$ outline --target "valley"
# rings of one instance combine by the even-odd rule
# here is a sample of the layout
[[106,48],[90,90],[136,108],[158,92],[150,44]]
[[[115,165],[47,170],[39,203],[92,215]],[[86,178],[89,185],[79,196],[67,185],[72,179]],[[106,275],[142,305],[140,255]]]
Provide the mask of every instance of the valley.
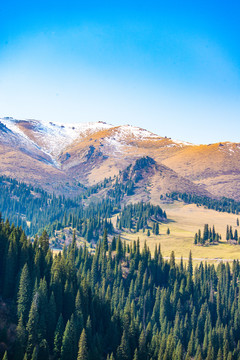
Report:
[[[234,296],[239,293],[240,259],[239,215],[240,209],[238,182],[240,167],[238,144],[223,143],[200,146],[172,140],[129,125],[116,127],[103,123],[82,124],[68,126],[29,120],[22,121],[8,118],[0,122],[0,260],[0,357],[11,360],[96,360],[157,360],[224,359],[239,359],[239,303]],[[226,241],[226,226],[232,239]]]
[[[1,120],[0,135],[0,173],[8,176],[26,184],[23,199],[28,199],[28,186],[39,189],[41,201],[34,196],[21,208],[18,204],[21,198],[16,186],[16,198],[9,204],[21,212],[12,217],[8,210],[3,209],[3,216],[10,216],[10,220],[19,224],[32,236],[45,227],[52,238],[53,246],[62,248],[66,237],[70,242],[74,226],[79,240],[82,244],[87,240],[94,246],[103,233],[105,217],[114,224],[114,230],[108,225],[110,238],[119,235],[129,243],[139,237],[141,246],[146,241],[152,253],[156,245],[160,244],[163,255],[168,257],[173,250],[177,258],[187,258],[190,250],[192,251],[193,259],[215,261],[237,259],[240,255],[239,247],[225,243],[226,226],[231,224],[235,230],[237,215],[225,212],[219,212],[192,204],[186,204],[180,200],[174,201],[166,198],[166,194],[179,193],[186,193],[208,198],[219,199],[224,195],[239,200],[240,145],[231,143],[202,145],[195,145],[159,136],[143,129],[126,125],[117,127],[102,122],[81,124],[63,125],[32,120],[18,120],[11,118],[5,118]],[[159,235],[154,235],[150,230],[150,237],[142,229],[121,230],[116,227],[116,219],[127,204],[136,204],[142,202],[160,206],[167,212],[168,222],[160,222]],[[193,244],[194,234],[206,224],[213,225],[222,236],[221,242],[216,246],[197,246]],[[92,235],[92,225],[90,219],[101,202],[106,209],[100,215],[102,225],[98,224],[99,230]],[[30,203],[35,205],[36,217],[27,210]],[[151,230],[153,223],[150,218],[146,227]],[[56,200],[61,193],[67,200]],[[78,217],[86,217],[83,223]],[[170,235],[165,234],[169,227]],[[3,187],[3,193],[8,189]],[[73,202],[68,204],[68,198]],[[41,203],[40,210],[37,203]],[[41,189],[46,189],[44,194]]]

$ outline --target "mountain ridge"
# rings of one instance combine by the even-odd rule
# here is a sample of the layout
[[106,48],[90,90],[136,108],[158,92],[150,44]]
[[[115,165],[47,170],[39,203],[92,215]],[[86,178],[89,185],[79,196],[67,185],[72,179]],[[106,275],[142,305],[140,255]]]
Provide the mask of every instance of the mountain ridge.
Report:
[[147,156],[153,159],[160,169],[149,175],[149,182],[153,182],[150,200],[154,200],[169,187],[173,191],[189,191],[189,189],[201,194],[205,193],[214,197],[225,196],[240,200],[240,144],[228,142],[204,145],[196,145],[185,142],[175,141],[168,137],[163,137],[141,128],[129,125],[114,126],[103,122],[70,124],[57,124],[36,120],[21,120],[5,117],[0,120],[0,142],[1,166],[0,173],[32,183],[39,184],[49,190],[54,191],[58,190],[69,194],[78,192],[78,185],[79,181],[86,186],[90,186],[102,181],[107,177],[114,177],[138,159]]

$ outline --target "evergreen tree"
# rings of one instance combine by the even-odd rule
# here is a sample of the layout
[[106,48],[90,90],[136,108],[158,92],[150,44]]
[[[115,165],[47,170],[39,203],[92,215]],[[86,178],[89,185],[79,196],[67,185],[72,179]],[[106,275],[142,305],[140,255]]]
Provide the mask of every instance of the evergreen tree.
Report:
[[25,328],[22,315],[21,313],[18,323],[18,325],[16,329],[16,336],[15,353],[15,357],[13,357],[17,360],[22,360],[24,356],[26,345],[27,338],[27,334]]
[[49,248],[49,237],[46,230],[44,230],[42,234],[39,238],[39,243],[44,253],[44,255],[46,255]]
[[86,332],[85,329],[83,329],[79,340],[78,351],[78,355],[77,360],[88,360],[87,340]]
[[7,351],[5,351],[3,358],[3,360],[8,360],[8,358]]
[[18,304],[17,310],[18,316],[19,319],[22,316],[23,323],[26,323],[31,303],[31,282],[30,278],[27,264],[25,264],[22,270],[20,279],[17,304]]
[[60,357],[62,344],[62,340],[64,332],[64,324],[62,315],[60,314],[56,327],[55,333],[54,336],[54,349],[53,351],[55,359],[57,359]]
[[26,351],[29,359],[31,357],[34,348],[37,343],[38,339],[38,329],[39,331],[38,324],[39,319],[38,308],[38,300],[39,296],[37,292],[33,298],[32,304],[30,309],[28,322],[26,327],[28,338]]
[[105,227],[104,232],[102,243],[102,248],[104,252],[105,250],[105,253],[108,249],[108,241],[107,234],[107,230]]
[[74,360],[75,358],[76,348],[75,350],[76,344],[75,334],[74,327],[74,320],[73,315],[69,321],[67,322],[63,336],[62,343],[60,360]]

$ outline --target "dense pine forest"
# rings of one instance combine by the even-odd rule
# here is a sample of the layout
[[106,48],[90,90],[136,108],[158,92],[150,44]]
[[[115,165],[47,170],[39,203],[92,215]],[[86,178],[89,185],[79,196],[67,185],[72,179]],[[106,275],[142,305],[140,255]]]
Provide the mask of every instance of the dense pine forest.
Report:
[[194,269],[190,252],[188,264],[176,263],[173,252],[169,261],[164,261],[159,246],[152,256],[146,244],[141,251],[138,241],[131,243],[123,243],[119,237],[110,243],[105,232],[94,254],[90,254],[85,246],[78,248],[74,235],[71,245],[54,256],[49,247],[49,239],[46,231],[32,243],[26,236],[23,230],[0,219],[0,316],[0,356],[10,360],[44,360],[48,359],[73,360],[93,360],[97,359],[136,360],[208,359],[227,360],[240,358],[240,307],[239,286],[240,264],[235,260],[232,265],[221,263],[216,268],[212,265],[201,264]]
[[229,198],[223,197],[220,199],[211,198],[206,196],[202,196],[194,194],[174,192],[170,194],[166,194],[166,197],[169,198],[173,200],[181,200],[188,204],[195,204],[199,206],[203,205],[204,206],[209,209],[212,209],[221,212],[226,212],[235,214],[239,214],[240,212],[240,202],[234,200]]
[[[131,224],[135,224],[137,215],[137,231],[152,226],[156,227],[156,234],[159,227],[158,222],[166,219],[166,213],[158,206],[154,206],[149,204],[145,205],[139,203],[134,206],[132,212],[128,212],[128,206],[121,210],[123,198],[132,195],[134,188],[133,182],[128,179],[122,180],[117,176],[115,179],[107,178],[102,182],[94,186],[87,188],[79,184],[82,191],[81,195],[71,199],[53,194],[50,194],[40,188],[35,188],[31,185],[23,183],[13,179],[2,176],[0,179],[0,189],[1,193],[0,204],[4,218],[8,218],[10,223],[14,223],[22,228],[28,236],[33,236],[37,233],[41,233],[45,228],[50,236],[54,236],[55,232],[68,227],[75,228],[80,236],[84,238],[89,242],[97,242],[106,228],[109,234],[113,234],[115,230],[110,219],[114,214],[119,213],[120,222],[118,227],[124,227],[131,230]],[[102,191],[105,191],[104,196],[94,196]],[[152,221],[154,217],[154,224]]]
[[159,222],[166,221],[167,217],[166,212],[162,210],[160,206],[155,206],[149,203],[140,202],[136,204],[130,204],[124,207],[120,214],[120,215],[117,219],[117,225],[119,229],[125,228],[129,230],[135,230],[137,233],[141,229],[146,229],[151,226],[154,232],[157,236],[159,233]]

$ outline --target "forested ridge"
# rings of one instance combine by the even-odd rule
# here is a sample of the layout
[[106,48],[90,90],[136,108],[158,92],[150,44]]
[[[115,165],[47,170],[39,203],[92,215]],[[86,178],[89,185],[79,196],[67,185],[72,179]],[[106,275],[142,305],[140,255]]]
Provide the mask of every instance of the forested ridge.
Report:
[[208,196],[203,196],[195,194],[183,193],[174,192],[170,194],[166,194],[166,197],[171,199],[174,200],[181,200],[188,204],[195,204],[199,206],[205,206],[206,208],[215,210],[221,212],[226,212],[235,214],[239,214],[240,212],[240,202],[233,199],[223,197],[219,199],[207,197]]
[[0,220],[0,279],[1,309],[11,308],[12,322],[18,326],[11,325],[11,335],[8,324],[1,321],[0,338],[0,349],[2,357],[19,360],[44,360],[48,359],[77,360],[113,359],[118,360],[143,360],[208,359],[227,360],[240,358],[240,307],[239,286],[240,264],[235,260],[232,265],[221,263],[216,267],[202,263],[193,269],[191,254],[187,265],[176,263],[173,252],[169,261],[164,261],[159,246],[152,256],[146,244],[140,252],[139,241],[124,244],[120,238],[108,242],[106,230],[93,255],[84,247],[77,248],[75,236],[70,246],[54,256],[49,247],[48,234],[44,231],[32,244],[21,228]]
[[[135,189],[133,183],[130,179],[120,181],[119,176],[114,179],[106,178],[103,182],[88,188],[81,186],[82,190],[82,194],[77,197],[71,199],[64,196],[56,196],[54,193],[50,194],[43,190],[7,177],[3,176],[0,179],[0,190],[1,192],[0,205],[4,218],[8,218],[10,222],[22,227],[27,235],[32,236],[46,229],[50,236],[54,236],[56,231],[69,227],[76,229],[79,235],[84,238],[89,242],[97,242],[106,228],[109,234],[114,234],[114,228],[110,218],[118,212],[123,226],[127,228],[126,221],[131,224],[135,223],[135,213],[126,213],[126,209],[121,210],[123,198],[131,195]],[[156,213],[155,219],[155,223],[165,219],[166,215],[159,206],[145,205],[138,203],[133,208],[138,208],[143,210],[138,213],[138,230],[146,227],[153,226],[151,219],[152,215]],[[103,195],[96,196],[101,190],[105,191]]]

